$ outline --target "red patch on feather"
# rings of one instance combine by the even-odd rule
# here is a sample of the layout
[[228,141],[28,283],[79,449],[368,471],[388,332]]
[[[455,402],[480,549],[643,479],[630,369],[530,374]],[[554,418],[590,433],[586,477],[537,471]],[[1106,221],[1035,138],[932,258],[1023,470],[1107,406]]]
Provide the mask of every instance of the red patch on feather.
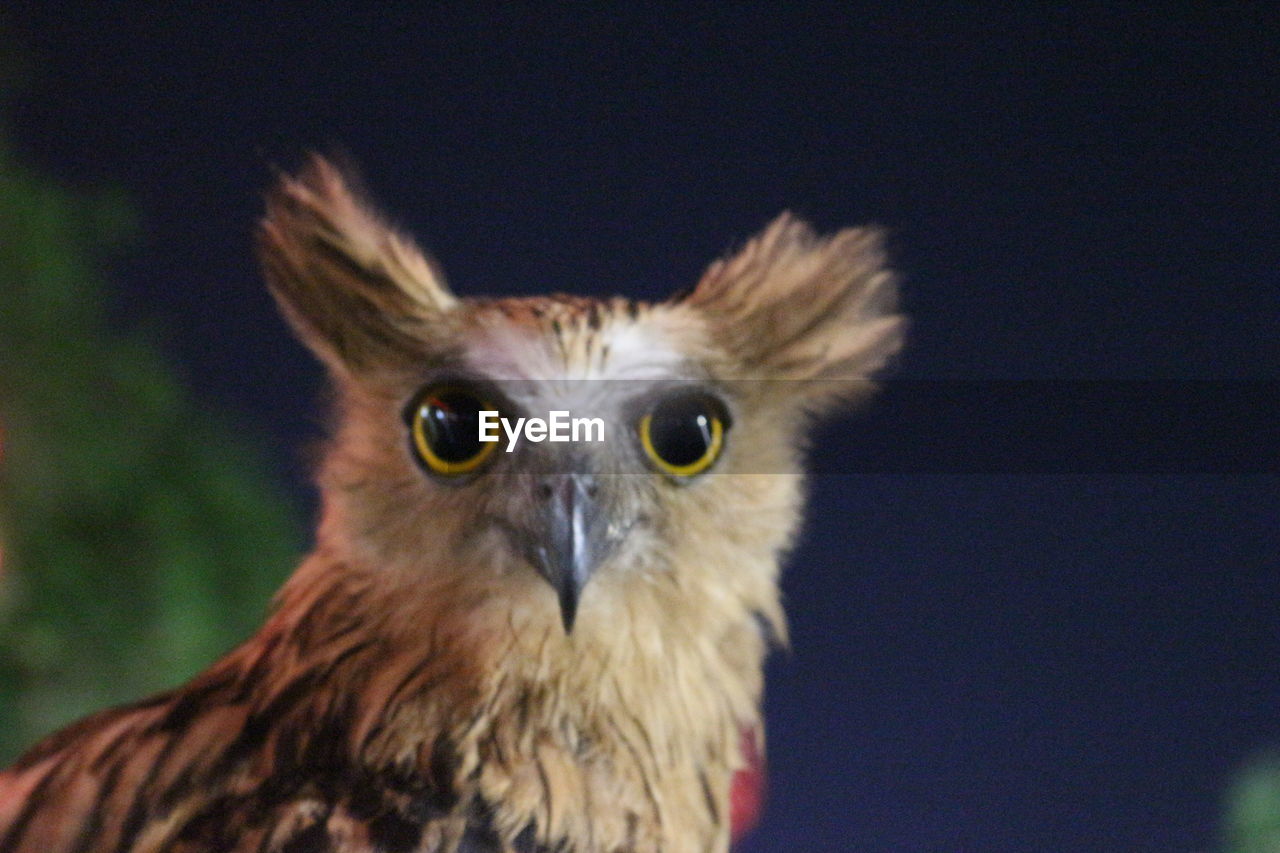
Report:
[[730,809],[731,841],[735,843],[740,840],[756,826],[759,821],[764,803],[766,782],[764,762],[757,745],[756,731],[745,727],[740,734],[740,745],[745,765],[734,773],[731,784]]

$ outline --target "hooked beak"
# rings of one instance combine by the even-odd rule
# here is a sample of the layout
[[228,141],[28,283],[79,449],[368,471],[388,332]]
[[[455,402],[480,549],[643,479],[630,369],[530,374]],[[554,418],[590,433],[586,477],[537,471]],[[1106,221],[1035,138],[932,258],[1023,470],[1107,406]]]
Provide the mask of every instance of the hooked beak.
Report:
[[614,548],[607,535],[605,519],[597,498],[597,484],[594,476],[583,474],[557,474],[540,479],[535,488],[542,507],[543,537],[532,549],[535,565],[557,594],[565,633],[571,633],[575,622],[582,590],[600,563]]

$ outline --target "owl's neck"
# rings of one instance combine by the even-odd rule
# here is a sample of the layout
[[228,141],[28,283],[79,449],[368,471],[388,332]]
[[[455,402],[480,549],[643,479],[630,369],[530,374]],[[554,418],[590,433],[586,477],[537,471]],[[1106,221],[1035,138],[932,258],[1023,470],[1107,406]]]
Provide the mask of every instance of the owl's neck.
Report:
[[348,739],[355,761],[375,772],[394,770],[421,776],[457,809],[486,812],[499,836],[509,839],[531,830],[543,842],[569,841],[568,850],[718,850],[727,848],[730,777],[742,765],[741,731],[757,729],[764,643],[752,618],[710,625],[705,618],[672,624],[671,602],[629,596],[626,610],[584,618],[568,637],[554,613],[513,606],[511,598],[463,584],[444,583],[416,590],[318,554],[302,566],[282,595],[281,608],[263,633],[280,635],[272,654],[281,670],[326,672],[335,690],[355,699]]

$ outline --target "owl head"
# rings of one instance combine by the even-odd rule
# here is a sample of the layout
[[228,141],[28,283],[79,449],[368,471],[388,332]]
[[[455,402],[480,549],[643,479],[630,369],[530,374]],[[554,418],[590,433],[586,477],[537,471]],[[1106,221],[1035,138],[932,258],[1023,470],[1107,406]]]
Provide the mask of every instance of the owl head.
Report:
[[342,172],[318,156],[296,177],[284,177],[272,193],[257,239],[271,290],[299,339],[325,364],[334,388],[335,422],[319,475],[324,507],[318,545],[336,560],[387,578],[399,598],[449,610],[471,622],[555,628],[561,635],[603,635],[640,623],[694,633],[704,624],[750,615],[783,632],[776,586],[779,556],[790,546],[800,518],[802,450],[813,419],[869,391],[867,380],[899,350],[904,330],[878,231],[852,228],[824,238],[785,213],[733,255],[713,263],[694,287],[661,303],[551,295],[531,298],[459,298],[448,289],[435,263],[359,198]]

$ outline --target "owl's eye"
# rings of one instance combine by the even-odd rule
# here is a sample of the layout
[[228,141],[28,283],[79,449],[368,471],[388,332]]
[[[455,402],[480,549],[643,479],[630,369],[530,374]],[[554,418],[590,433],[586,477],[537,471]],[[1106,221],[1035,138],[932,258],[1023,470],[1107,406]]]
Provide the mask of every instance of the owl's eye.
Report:
[[698,392],[677,394],[658,402],[639,421],[639,437],[644,451],[658,469],[672,476],[684,478],[695,476],[707,470],[720,455],[729,421],[727,411],[721,402],[708,394]]
[[430,472],[449,477],[464,475],[477,469],[495,450],[497,443],[481,441],[479,435],[479,412],[496,408],[468,389],[452,385],[431,386],[418,397],[408,413],[413,448],[418,459]]

